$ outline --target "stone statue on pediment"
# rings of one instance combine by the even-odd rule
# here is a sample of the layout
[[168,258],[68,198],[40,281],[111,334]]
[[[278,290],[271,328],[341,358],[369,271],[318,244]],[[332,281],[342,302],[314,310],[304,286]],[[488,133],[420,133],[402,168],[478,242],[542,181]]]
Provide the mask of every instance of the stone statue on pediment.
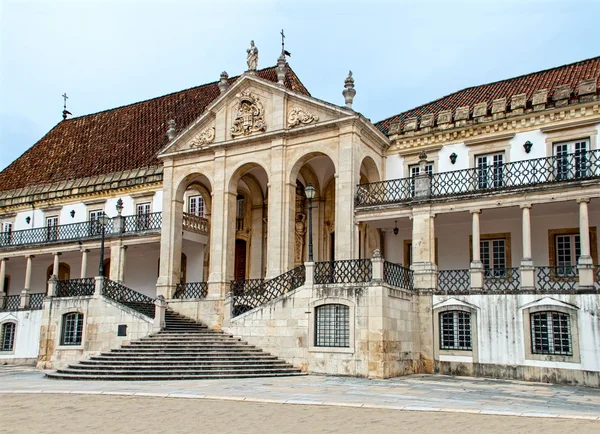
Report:
[[248,71],[255,71],[257,70],[258,62],[258,50],[253,40],[252,40],[250,44],[250,48],[248,49],[247,50],[247,57]]

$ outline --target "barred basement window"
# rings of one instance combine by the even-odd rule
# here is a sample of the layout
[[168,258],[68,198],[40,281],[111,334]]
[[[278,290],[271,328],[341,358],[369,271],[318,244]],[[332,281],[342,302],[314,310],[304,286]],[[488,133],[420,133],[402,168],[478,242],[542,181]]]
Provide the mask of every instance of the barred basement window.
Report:
[[16,324],[13,322],[9,322],[2,325],[1,334],[1,346],[0,351],[7,352],[13,351],[14,347],[15,334]]
[[341,304],[326,304],[316,308],[315,346],[322,347],[344,347],[349,348],[350,342],[349,307]]
[[439,314],[440,322],[440,349],[449,350],[472,350],[471,327],[471,313],[460,311],[447,311]]
[[562,355],[572,356],[572,345],[570,325],[570,316],[564,313],[553,311],[544,311],[530,314],[531,326],[532,354]]
[[61,345],[80,345],[82,342],[83,318],[84,318],[83,314],[74,312],[63,315],[61,341]]

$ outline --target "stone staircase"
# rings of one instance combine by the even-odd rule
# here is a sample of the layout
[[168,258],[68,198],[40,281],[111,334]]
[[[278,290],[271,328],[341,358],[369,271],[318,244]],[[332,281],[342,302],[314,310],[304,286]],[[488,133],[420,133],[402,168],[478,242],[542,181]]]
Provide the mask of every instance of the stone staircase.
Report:
[[158,333],[132,342],[118,348],[45,375],[50,378],[61,379],[92,380],[171,380],[270,377],[303,375],[299,370],[279,359],[230,335],[210,329],[206,326],[195,322],[174,312],[166,310],[166,328]]

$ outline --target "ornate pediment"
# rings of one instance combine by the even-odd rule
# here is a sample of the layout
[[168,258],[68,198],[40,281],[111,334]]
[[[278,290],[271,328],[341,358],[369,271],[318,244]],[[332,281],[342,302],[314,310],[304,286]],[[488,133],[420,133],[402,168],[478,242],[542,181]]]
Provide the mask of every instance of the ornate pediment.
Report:
[[304,124],[310,124],[319,120],[319,116],[309,111],[299,107],[294,107],[289,111],[287,119],[289,129],[299,125]]
[[192,147],[201,147],[207,145],[211,143],[215,140],[215,127],[208,127],[203,130],[191,140],[190,145]]
[[233,109],[234,120],[231,129],[231,134],[233,137],[242,136],[247,136],[254,132],[266,131],[265,115],[263,106],[258,97],[253,94],[248,90],[245,90],[235,96],[239,99],[239,103]]

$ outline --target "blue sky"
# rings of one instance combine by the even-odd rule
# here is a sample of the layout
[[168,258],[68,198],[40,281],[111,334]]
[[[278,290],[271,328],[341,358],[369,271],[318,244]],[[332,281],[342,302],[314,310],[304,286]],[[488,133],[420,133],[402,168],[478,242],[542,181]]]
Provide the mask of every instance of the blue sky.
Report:
[[600,1],[481,0],[477,1],[336,1],[274,1],[86,0],[0,0],[0,170],[6,167],[61,120],[63,92],[69,94],[68,109],[77,116],[104,110],[217,80],[222,70],[234,76],[246,70],[245,51],[253,38],[259,50],[259,67],[274,65],[280,51],[280,29],[285,28],[287,49],[292,53],[290,64],[314,97],[343,105],[343,82],[349,69],[353,70],[356,86],[355,110],[376,121],[466,87],[507,78],[600,55]]

